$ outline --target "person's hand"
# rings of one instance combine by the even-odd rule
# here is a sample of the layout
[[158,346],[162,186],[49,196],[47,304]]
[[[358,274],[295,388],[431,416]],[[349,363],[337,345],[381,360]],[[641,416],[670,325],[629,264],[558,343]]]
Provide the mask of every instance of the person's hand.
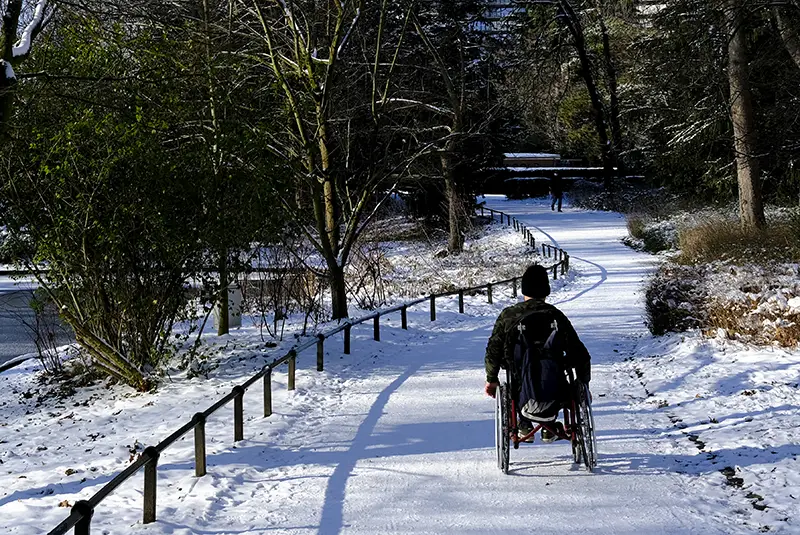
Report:
[[495,382],[489,383],[488,381],[485,385],[485,393],[490,397],[495,399],[497,387],[499,386],[499,383]]

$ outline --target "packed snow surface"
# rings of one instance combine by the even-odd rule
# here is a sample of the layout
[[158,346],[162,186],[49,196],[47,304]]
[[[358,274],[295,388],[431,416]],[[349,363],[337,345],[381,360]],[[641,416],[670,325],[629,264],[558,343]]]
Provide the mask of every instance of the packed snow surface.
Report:
[[[400,316],[382,319],[381,342],[373,342],[371,324],[353,328],[352,355],[342,355],[339,337],[326,342],[326,372],[314,372],[314,351],[300,354],[297,391],[286,392],[285,368],[274,374],[274,416],[262,419],[260,386],[245,394],[245,440],[233,445],[230,406],[208,420],[208,475],[195,478],[191,434],[164,452],[159,462],[157,522],[142,526],[142,477],[139,473],[98,506],[92,524],[93,533],[201,534],[466,534],[511,533],[717,534],[800,531],[796,516],[800,485],[797,480],[797,411],[797,355],[729,347],[726,358],[739,361],[729,381],[716,345],[682,344],[678,338],[653,341],[643,325],[642,284],[655,259],[621,244],[626,222],[618,214],[573,210],[554,214],[542,200],[510,201],[492,196],[487,205],[512,214],[570,253],[574,277],[549,298],[568,315],[593,356],[593,392],[600,456],[595,474],[573,464],[568,443],[525,445],[511,452],[511,474],[503,475],[496,467],[493,432],[494,402],[483,394],[485,345],[499,310],[513,302],[510,290],[495,289],[493,306],[481,295],[466,297],[466,314],[458,314],[457,299],[437,300],[437,322],[430,321],[425,303],[410,309],[408,332],[400,328]],[[32,387],[30,368],[18,368],[0,378],[0,500],[0,533],[42,534],[67,516],[70,503],[90,497],[148,445],[153,445],[245,379],[267,359],[233,335],[219,341],[227,345],[225,362],[206,379],[165,383],[156,394],[139,395],[95,385],[44,411],[32,402],[19,411],[20,392]],[[741,434],[732,426],[753,417]],[[700,420],[707,413],[717,424]]]

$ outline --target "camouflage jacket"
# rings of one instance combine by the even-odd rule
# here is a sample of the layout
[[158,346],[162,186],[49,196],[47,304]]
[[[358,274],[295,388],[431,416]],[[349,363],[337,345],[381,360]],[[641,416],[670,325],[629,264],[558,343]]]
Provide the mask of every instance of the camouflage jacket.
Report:
[[513,361],[514,348],[517,338],[517,332],[516,327],[520,320],[529,313],[539,310],[552,310],[558,323],[558,330],[563,339],[564,354],[569,365],[575,368],[579,379],[586,383],[591,380],[590,363],[590,356],[586,348],[579,338],[573,326],[564,314],[552,305],[545,303],[543,299],[530,299],[505,308],[501,313],[496,321],[492,334],[488,341],[485,358],[486,381],[490,383],[498,382],[498,377],[501,367],[505,367],[505,363]]

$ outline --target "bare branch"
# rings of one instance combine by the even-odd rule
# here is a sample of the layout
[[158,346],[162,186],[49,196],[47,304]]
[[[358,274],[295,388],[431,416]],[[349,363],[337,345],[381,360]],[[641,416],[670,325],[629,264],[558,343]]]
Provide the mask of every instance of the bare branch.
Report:
[[452,116],[456,113],[452,110],[416,100],[397,97],[384,99],[384,103],[395,103],[408,104],[417,107],[423,108],[438,114]]

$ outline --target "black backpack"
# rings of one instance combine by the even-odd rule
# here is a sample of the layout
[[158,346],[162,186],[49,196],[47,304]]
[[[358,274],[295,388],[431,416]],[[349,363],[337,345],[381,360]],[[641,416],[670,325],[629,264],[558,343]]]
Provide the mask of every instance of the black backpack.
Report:
[[517,339],[514,350],[514,365],[519,407],[525,407],[531,399],[544,408],[568,398],[568,390],[565,375],[565,363],[563,347],[563,336],[559,331],[559,326],[554,309],[544,309],[532,312],[522,318],[517,325]]

